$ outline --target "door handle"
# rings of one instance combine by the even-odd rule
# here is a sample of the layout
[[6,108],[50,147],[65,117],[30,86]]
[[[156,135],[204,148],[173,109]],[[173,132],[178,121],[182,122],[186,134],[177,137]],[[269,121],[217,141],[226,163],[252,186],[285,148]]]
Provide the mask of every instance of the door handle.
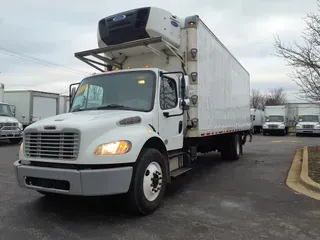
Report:
[[183,124],[182,123],[184,122],[180,121],[179,120],[178,131],[179,135],[182,131],[182,128]]

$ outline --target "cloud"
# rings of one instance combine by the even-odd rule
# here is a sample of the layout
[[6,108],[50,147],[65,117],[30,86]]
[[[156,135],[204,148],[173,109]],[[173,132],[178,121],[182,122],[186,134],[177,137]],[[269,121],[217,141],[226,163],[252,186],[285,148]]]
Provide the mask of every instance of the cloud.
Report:
[[[305,1],[303,5],[300,0],[223,0],[173,1],[165,0],[151,3],[145,0],[131,1],[122,1],[120,5],[104,0],[87,1],[83,0],[61,1],[22,0],[18,1],[2,1],[1,8],[6,10],[1,12],[0,23],[0,52],[2,47],[9,51],[55,63],[65,67],[75,69],[89,73],[96,71],[74,57],[75,52],[81,51],[97,47],[96,33],[98,20],[115,13],[143,6],[156,6],[166,9],[181,18],[197,14],[249,71],[251,76],[251,86],[257,88],[266,90],[275,87],[283,87],[288,91],[297,91],[296,85],[286,76],[291,70],[285,66],[285,61],[271,55],[274,51],[274,35],[278,33],[285,42],[298,40],[301,32],[305,26],[302,17],[316,8],[316,1]],[[0,53],[0,82],[4,82],[8,89],[19,88],[30,88],[51,91],[57,91],[66,92],[70,83],[79,81],[84,75],[48,67]]]

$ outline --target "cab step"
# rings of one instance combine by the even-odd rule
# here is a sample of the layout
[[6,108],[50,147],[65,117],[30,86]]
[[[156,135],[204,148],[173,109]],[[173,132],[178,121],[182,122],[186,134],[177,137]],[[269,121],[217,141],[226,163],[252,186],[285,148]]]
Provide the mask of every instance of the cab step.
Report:
[[175,170],[171,172],[170,171],[170,176],[173,178],[175,178],[193,169],[191,168],[180,168]]

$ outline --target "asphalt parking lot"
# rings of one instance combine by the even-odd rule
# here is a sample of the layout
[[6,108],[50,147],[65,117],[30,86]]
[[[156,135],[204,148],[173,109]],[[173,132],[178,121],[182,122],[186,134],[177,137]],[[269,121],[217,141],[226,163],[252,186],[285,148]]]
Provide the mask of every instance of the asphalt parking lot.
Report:
[[255,135],[252,143],[247,143],[244,149],[244,156],[239,162],[221,162],[218,154],[209,154],[201,156],[192,173],[174,182],[167,192],[163,206],[151,215],[139,218],[131,216],[124,211],[121,199],[117,198],[63,198],[52,201],[35,192],[22,189],[16,183],[12,165],[17,156],[18,146],[0,142],[0,239],[11,240],[30,239],[53,240],[64,239],[88,239],[92,240],[101,239],[136,239],[140,240],[165,239],[229,239],[243,240],[254,239],[320,239],[320,202],[303,195],[296,193],[285,185],[286,177],[297,148],[308,145],[320,145],[320,138],[295,137],[259,136]]

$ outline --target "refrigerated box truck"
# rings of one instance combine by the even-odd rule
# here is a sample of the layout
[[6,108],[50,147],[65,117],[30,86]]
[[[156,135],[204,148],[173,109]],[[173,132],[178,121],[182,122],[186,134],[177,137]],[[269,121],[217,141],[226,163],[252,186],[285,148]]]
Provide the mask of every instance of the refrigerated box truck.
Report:
[[252,127],[252,132],[255,133],[261,133],[264,121],[264,111],[257,109],[250,109],[251,113]]
[[[70,85],[70,91],[72,106],[69,113],[64,114],[38,121],[24,130],[24,141],[19,152],[19,159],[14,163],[17,179],[21,187],[32,189],[48,196],[56,194],[95,196],[100,195],[127,194],[128,204],[134,212],[141,214],[149,214],[159,207],[162,201],[166,185],[174,178],[191,170],[198,153],[219,151],[223,160],[238,160],[243,152],[243,146],[251,129],[250,108],[250,77],[247,71],[210,30],[198,16],[191,16],[181,19],[165,10],[153,7],[145,7],[116,14],[102,19],[98,25],[98,42],[99,48],[77,53],[74,55],[103,73],[85,77],[80,84]],[[93,56],[98,60],[86,58]],[[48,149],[48,143],[52,150]]]
[[263,135],[270,134],[280,133],[284,135],[288,133],[289,124],[288,126],[288,106],[286,105],[277,105],[275,106],[266,106],[265,109],[265,122],[263,126]]
[[296,136],[306,135],[311,134],[320,134],[320,104],[309,104],[307,105],[303,105],[299,106],[298,111],[298,116],[299,114],[298,121],[296,127]]
[[38,120],[57,115],[59,110],[59,94],[53,93],[45,92],[30,90],[16,90],[14,91],[5,91],[4,94],[5,101],[15,106],[16,110],[15,115],[19,122],[21,122],[25,127]]

